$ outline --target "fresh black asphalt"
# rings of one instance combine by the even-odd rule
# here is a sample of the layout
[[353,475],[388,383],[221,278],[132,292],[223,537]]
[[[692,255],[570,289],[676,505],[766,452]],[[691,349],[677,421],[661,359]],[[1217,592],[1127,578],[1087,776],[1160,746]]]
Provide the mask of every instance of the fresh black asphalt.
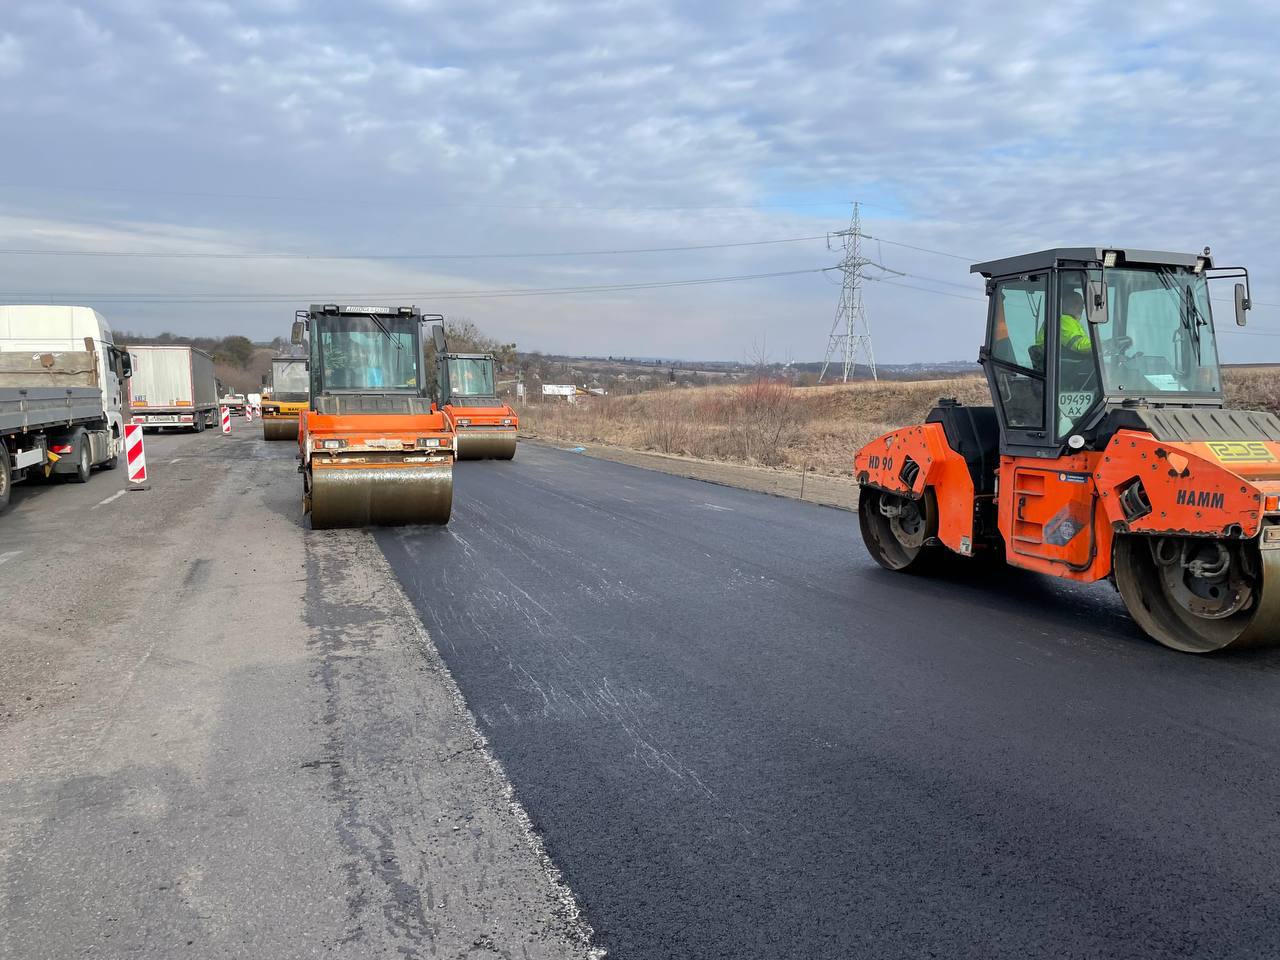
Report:
[[459,464],[449,527],[381,531],[379,541],[608,954],[614,958],[1059,957],[1263,957],[1280,955],[1280,654],[1196,658],[1165,651],[1142,638],[1107,585],[1082,587],[1011,571],[967,571],[928,579],[878,570],[862,548],[853,514],[522,444],[516,461]]

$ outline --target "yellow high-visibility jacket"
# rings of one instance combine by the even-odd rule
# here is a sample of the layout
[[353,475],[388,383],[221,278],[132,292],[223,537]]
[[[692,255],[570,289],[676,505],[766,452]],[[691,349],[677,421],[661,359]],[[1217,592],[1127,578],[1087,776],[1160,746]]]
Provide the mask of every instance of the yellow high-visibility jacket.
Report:
[[[1060,341],[1062,346],[1078,352],[1087,352],[1091,350],[1091,341],[1086,327],[1080,319],[1069,314],[1063,314],[1060,318]],[[1042,324],[1036,333],[1035,346],[1044,347],[1045,329]]]

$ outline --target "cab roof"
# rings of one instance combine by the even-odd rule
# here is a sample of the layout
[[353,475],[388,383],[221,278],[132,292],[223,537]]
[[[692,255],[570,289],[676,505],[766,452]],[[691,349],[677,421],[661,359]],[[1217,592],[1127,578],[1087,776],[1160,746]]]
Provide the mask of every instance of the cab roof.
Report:
[[1022,255],[979,263],[971,265],[970,273],[978,273],[987,278],[1014,275],[1050,269],[1065,264],[1076,266],[1082,263],[1101,263],[1105,252],[1116,252],[1116,266],[1127,264],[1194,268],[1199,260],[1204,260],[1204,268],[1212,268],[1212,259],[1207,254],[1203,255],[1112,247],[1058,247]]
[[403,306],[395,307],[383,306],[334,304],[310,304],[310,315],[353,315],[366,316],[370,315],[387,316],[407,316],[417,318],[421,317],[419,310],[414,306]]

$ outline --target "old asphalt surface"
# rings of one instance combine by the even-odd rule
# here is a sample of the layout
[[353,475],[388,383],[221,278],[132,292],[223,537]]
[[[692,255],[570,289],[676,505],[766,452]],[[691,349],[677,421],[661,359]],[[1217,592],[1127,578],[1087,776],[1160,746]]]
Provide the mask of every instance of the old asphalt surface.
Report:
[[0,958],[225,958],[586,957],[585,929],[554,872],[371,536],[361,531],[310,532],[302,526],[294,444],[262,442],[258,425],[238,422],[232,435],[148,437],[152,489],[122,494],[123,470],[96,473],[88,484],[20,485],[0,529]]
[[1199,659],[1168,653],[1143,640],[1107,587],[1079,588],[1017,573],[970,571],[929,579],[880,572],[863,553],[852,514],[523,444],[513,463],[460,463],[449,528],[311,532],[300,521],[293,451],[239,425],[235,436],[151,437],[152,490],[119,495],[121,476],[19,489],[0,531],[0,957],[586,957],[588,928],[612,957],[1263,957],[1280,955],[1279,653]]

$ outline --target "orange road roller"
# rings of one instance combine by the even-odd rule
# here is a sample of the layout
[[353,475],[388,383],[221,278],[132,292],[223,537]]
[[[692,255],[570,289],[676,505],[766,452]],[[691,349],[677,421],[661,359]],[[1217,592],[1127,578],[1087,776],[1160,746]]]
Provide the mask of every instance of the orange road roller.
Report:
[[309,340],[310,398],[301,416],[298,437],[304,489],[303,505],[314,529],[448,523],[451,513],[456,434],[447,414],[434,408],[424,386],[426,328],[440,316],[425,317],[414,307],[315,305],[293,326],[293,343]]
[[941,555],[982,558],[1076,581],[1112,580],[1134,620],[1155,640],[1178,651],[1202,653],[1277,642],[1280,637],[1280,421],[1270,413],[1229,409],[1225,404],[1210,296],[1210,281],[1234,279],[1235,320],[1243,326],[1251,302],[1246,269],[1214,266],[1211,255],[1105,248],[1059,248],[973,265],[985,279],[988,302],[986,341],[979,354],[993,400],[991,407],[941,401],[921,425],[900,429],[870,442],[855,455],[862,537],[875,561],[892,570],[920,570]]
[[457,455],[460,460],[496,459],[512,460],[517,448],[518,418],[513,408],[496,397],[495,378],[496,359],[492,354],[449,353],[442,324],[432,328],[436,352],[436,397],[438,405],[451,417],[457,432]]

